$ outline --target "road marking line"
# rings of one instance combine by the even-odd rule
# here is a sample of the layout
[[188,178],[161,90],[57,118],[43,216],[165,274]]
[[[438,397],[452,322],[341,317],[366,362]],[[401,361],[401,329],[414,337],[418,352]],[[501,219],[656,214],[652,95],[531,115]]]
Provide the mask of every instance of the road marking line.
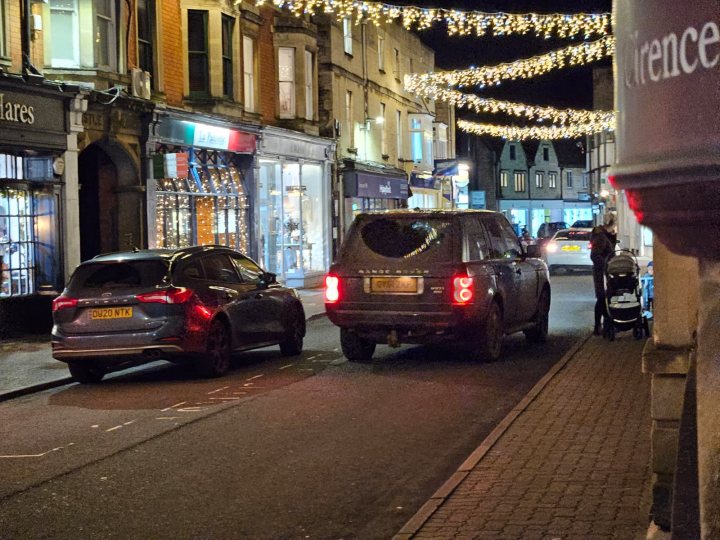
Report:
[[242,398],[238,397],[234,397],[230,396],[232,397],[213,397],[209,399],[214,400],[228,400],[232,401],[233,400],[238,400]]
[[234,395],[245,395],[248,393],[246,392],[233,392]]
[[138,419],[136,419],[123,423],[123,426],[126,426],[131,424],[135,422]]
[[179,417],[157,417],[156,420],[175,420],[181,418]]
[[76,443],[69,443],[67,446],[56,447],[44,452],[36,454],[9,455],[0,455],[0,459],[26,458],[33,458],[42,457],[49,454],[63,449],[70,446],[74,445]]
[[165,412],[186,403],[186,401],[183,401],[171,406],[161,410],[160,412]]
[[92,428],[99,428],[100,426],[96,424],[96,425],[89,426]]
[[294,364],[287,364],[289,365],[285,365],[279,368],[281,370],[283,370],[290,367],[294,366]]
[[104,431],[109,432],[122,428],[124,426],[122,425],[117,425],[117,426],[110,428]]
[[255,379],[260,378],[264,376],[264,374],[261,374],[254,376],[250,378],[246,379],[246,381],[250,381]]
[[312,360],[317,357],[317,355],[313,355],[313,356],[307,358],[307,360]]
[[225,386],[209,392],[206,394],[208,395],[216,393],[226,389],[230,387],[229,386]]
[[205,410],[206,410],[206,408],[194,406],[190,406],[192,407],[186,407],[178,409],[175,409],[179,412],[199,412]]
[[310,371],[314,372],[314,368],[299,368],[299,371]]

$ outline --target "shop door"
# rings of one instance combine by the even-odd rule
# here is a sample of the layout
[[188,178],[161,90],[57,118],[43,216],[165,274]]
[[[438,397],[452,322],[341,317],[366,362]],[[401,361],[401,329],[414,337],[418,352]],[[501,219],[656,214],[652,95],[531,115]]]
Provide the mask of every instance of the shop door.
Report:
[[118,250],[118,210],[117,189],[118,183],[116,167],[106,152],[96,145],[91,145],[79,155],[79,174],[80,188],[79,192],[81,260],[87,260],[101,253],[113,252]]

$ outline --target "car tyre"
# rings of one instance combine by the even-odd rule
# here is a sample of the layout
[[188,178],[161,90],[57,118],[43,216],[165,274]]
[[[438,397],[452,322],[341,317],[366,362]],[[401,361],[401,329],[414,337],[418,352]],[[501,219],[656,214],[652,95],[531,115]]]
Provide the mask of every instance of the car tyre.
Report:
[[68,366],[71,376],[78,382],[82,384],[95,384],[100,383],[106,373],[105,369],[93,363],[81,362],[69,362]]
[[527,341],[533,343],[543,343],[547,341],[549,325],[550,295],[548,290],[544,289],[540,296],[537,306],[536,313],[534,318],[535,324],[533,328],[524,331]]
[[229,370],[231,361],[231,354],[230,335],[227,326],[223,321],[216,319],[211,324],[208,334],[206,344],[206,352],[204,356],[198,360],[197,369],[200,374],[205,377],[219,377],[225,374]]
[[302,353],[305,330],[305,326],[304,315],[300,309],[293,307],[291,312],[286,330],[286,338],[279,343],[282,356],[296,356]]
[[344,355],[350,362],[365,362],[371,360],[377,344],[359,336],[355,333],[345,328],[341,328],[340,333],[341,348]]
[[500,358],[502,351],[502,343],[504,335],[502,311],[498,303],[494,301],[490,305],[489,310],[477,343],[477,351],[479,358],[488,361],[495,361]]

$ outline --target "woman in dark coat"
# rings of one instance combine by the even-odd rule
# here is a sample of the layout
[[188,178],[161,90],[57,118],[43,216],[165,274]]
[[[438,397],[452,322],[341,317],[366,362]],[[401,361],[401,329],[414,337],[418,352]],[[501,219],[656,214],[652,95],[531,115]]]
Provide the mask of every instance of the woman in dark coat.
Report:
[[593,277],[596,300],[594,311],[595,322],[594,327],[594,335],[600,335],[601,331],[602,318],[607,316],[605,306],[605,300],[604,277],[606,262],[609,257],[614,251],[614,242],[605,228],[601,226],[595,226],[591,233],[591,258],[593,265]]

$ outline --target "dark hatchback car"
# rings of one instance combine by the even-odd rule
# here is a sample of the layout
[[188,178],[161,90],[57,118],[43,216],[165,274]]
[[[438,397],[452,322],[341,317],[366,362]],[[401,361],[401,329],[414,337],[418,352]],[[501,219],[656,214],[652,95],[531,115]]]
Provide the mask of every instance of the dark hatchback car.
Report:
[[378,342],[396,346],[402,343],[430,344],[460,342],[468,346],[471,356],[493,360],[500,357],[503,335],[523,330],[529,342],[542,342],[546,340],[551,293],[547,268],[534,245],[523,248],[505,216],[492,211],[400,211],[370,212],[358,215],[349,230],[338,257],[326,277],[325,307],[330,320],[339,327],[343,354],[351,361],[365,361],[371,358]]
[[296,292],[277,283],[274,274],[265,272],[251,259],[236,251],[220,246],[197,246],[171,250],[143,250],[102,255],[79,264],[62,295],[53,301],[52,351],[55,359],[67,362],[72,376],[81,383],[99,382],[106,372],[159,359],[193,362],[202,376],[221,376],[229,369],[232,352],[279,344],[282,354],[288,356],[301,354],[305,332],[305,313]]

